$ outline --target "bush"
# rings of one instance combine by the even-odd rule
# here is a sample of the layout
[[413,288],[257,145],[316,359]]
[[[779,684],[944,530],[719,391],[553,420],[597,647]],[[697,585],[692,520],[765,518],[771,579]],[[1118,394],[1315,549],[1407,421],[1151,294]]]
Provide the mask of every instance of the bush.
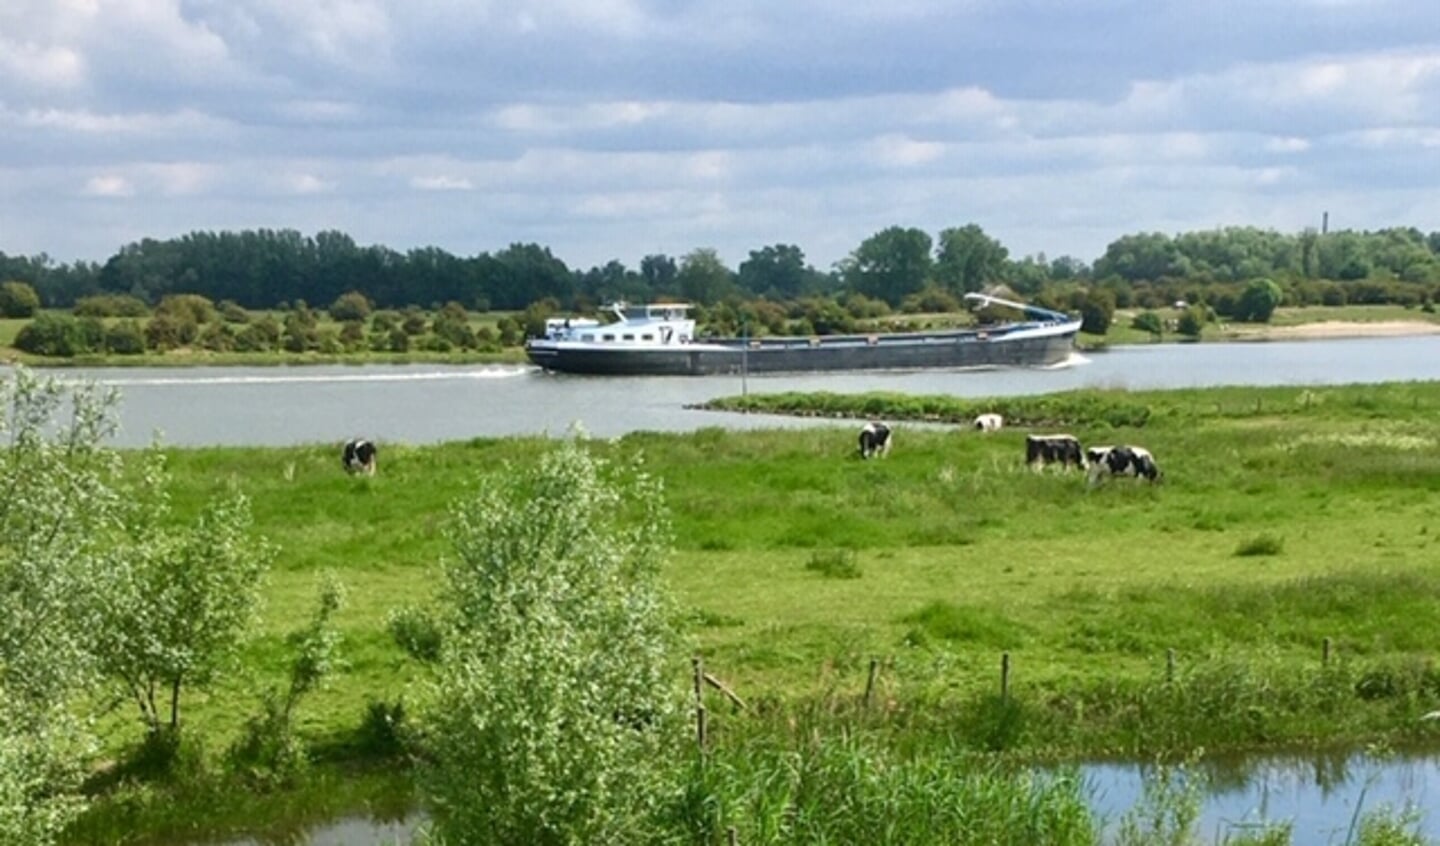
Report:
[[411,657],[427,663],[440,659],[440,648],[444,641],[439,622],[422,609],[409,605],[391,611],[385,618],[385,628],[397,645]]
[[356,321],[364,321],[371,314],[373,307],[369,299],[363,294],[357,291],[351,291],[339,296],[331,305],[328,310],[331,318],[337,322]]
[[654,843],[664,841],[661,817],[680,790],[680,760],[687,727],[681,692],[668,664],[676,640],[658,577],[669,548],[669,529],[660,486],[630,461],[621,467],[593,457],[585,447],[571,440],[546,454],[535,467],[480,475],[475,493],[455,506],[449,534],[455,554],[445,562],[444,602],[450,622],[425,731],[428,770],[421,779],[438,837],[453,843]]
[[1257,279],[1249,284],[1240,295],[1234,314],[1235,319],[1245,322],[1267,323],[1282,300],[1284,295],[1278,284],[1269,279]]
[[1156,311],[1146,310],[1135,315],[1131,325],[1133,329],[1144,331],[1158,338],[1163,335],[1164,328],[1163,320]]
[[131,355],[142,354],[145,350],[145,338],[143,330],[138,321],[131,319],[116,322],[105,331],[105,349],[112,353],[122,355]]
[[87,345],[85,332],[79,320],[71,315],[42,313],[20,330],[14,343],[16,348],[34,355],[67,358],[93,351]]
[[176,294],[165,296],[155,310],[156,315],[171,315],[183,323],[204,324],[213,321],[216,316],[214,304],[206,297],[196,294]]
[[72,312],[77,316],[104,317],[144,317],[148,315],[149,309],[144,301],[132,295],[124,294],[104,294],[78,298]]
[[807,570],[820,573],[824,578],[841,579],[856,579],[861,577],[862,573],[854,550],[843,549],[824,552],[819,551],[812,553],[805,566]]
[[224,300],[217,307],[220,316],[226,323],[245,324],[250,321],[251,317],[248,311],[232,300]]
[[1091,334],[1102,335],[1107,334],[1116,307],[1114,293],[1106,289],[1092,289],[1085,296],[1080,306],[1082,321],[1081,331]]
[[30,318],[40,309],[40,299],[34,288],[25,282],[13,281],[7,281],[0,285],[0,317],[11,318]]

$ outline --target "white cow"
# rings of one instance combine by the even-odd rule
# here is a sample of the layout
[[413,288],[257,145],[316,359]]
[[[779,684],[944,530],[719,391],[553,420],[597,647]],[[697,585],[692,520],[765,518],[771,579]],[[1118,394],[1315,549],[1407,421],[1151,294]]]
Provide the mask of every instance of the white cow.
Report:
[[1003,426],[1003,419],[1000,414],[992,413],[985,413],[977,416],[974,421],[973,426],[976,430],[983,432],[991,432],[1000,430]]

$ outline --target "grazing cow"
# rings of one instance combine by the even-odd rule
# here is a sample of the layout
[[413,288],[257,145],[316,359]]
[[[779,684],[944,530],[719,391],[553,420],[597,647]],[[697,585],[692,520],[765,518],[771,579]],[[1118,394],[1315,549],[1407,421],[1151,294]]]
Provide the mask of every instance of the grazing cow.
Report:
[[355,438],[345,443],[342,454],[342,465],[349,474],[362,473],[366,475],[374,475],[376,467],[377,449],[374,443],[365,439]]
[[1084,469],[1086,465],[1083,451],[1079,442],[1074,436],[1067,434],[1053,434],[1051,435],[1028,435],[1026,439],[1026,461],[1033,469],[1040,469],[1049,464],[1057,463],[1067,470],[1072,464],[1077,468]]
[[891,431],[885,424],[878,422],[869,422],[862,429],[859,435],[859,451],[861,459],[867,459],[877,456],[883,457],[887,455],[891,444]]
[[1090,462],[1088,480],[1091,485],[1097,484],[1105,475],[1116,476],[1129,476],[1148,479],[1151,483],[1158,481],[1161,475],[1151,453],[1142,446],[1117,446],[1093,447],[1086,451]]
[[1003,426],[1003,419],[1001,415],[994,413],[985,413],[977,416],[974,421],[974,428],[982,432],[990,432],[1000,430]]

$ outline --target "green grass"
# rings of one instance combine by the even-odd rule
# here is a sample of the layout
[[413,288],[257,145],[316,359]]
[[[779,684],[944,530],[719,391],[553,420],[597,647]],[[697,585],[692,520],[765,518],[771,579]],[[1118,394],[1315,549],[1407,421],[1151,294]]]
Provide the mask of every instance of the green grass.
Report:
[[[617,458],[640,452],[665,485],[677,544],[663,571],[689,645],[676,659],[676,684],[685,685],[689,650],[760,712],[715,715],[719,741],[786,730],[802,714],[817,727],[867,727],[899,748],[950,737],[963,749],[1065,757],[1189,750],[1416,742],[1429,736],[1418,716],[1440,705],[1440,671],[1432,661],[1440,635],[1440,495],[1440,383],[1320,388],[1237,388],[1156,392],[1084,392],[1045,399],[1044,411],[1085,441],[1148,446],[1166,475],[1160,485],[1116,478],[1092,490],[1080,474],[1023,467],[1025,427],[982,435],[967,429],[909,425],[890,411],[945,407],[938,398],[788,397],[774,401],[803,412],[818,403],[891,419],[899,437],[888,459],[855,459],[851,426],[740,432],[640,433],[591,446]],[[385,630],[388,612],[434,599],[450,505],[479,478],[534,459],[550,446],[542,438],[484,439],[433,446],[384,445],[378,476],[350,477],[339,471],[333,447],[170,450],[177,509],[182,516],[231,479],[251,496],[259,530],[282,550],[267,584],[264,622],[238,673],[217,689],[185,698],[186,725],[210,752],[222,751],[285,668],[284,636],[311,610],[318,573],[333,569],[347,585],[350,601],[337,618],[349,667],[301,707],[301,729],[321,747],[345,748],[373,701],[417,703],[427,674]],[[139,738],[138,725],[122,708],[105,721],[107,744],[116,756]],[[1111,426],[1106,410],[1144,408],[1143,426]],[[859,707],[872,658],[882,665],[873,707]],[[1010,655],[1009,699],[998,700],[1001,653]]]

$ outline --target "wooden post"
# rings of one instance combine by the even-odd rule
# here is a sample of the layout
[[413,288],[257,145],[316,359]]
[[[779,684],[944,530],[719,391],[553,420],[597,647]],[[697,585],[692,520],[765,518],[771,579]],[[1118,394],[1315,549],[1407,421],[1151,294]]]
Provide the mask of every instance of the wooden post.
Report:
[[1011,664],[1010,654],[1007,652],[1002,653],[1001,672],[1001,696],[1002,700],[1008,699]]
[[738,837],[736,828],[733,825],[727,828],[727,840],[728,846],[737,846],[738,842]]
[[704,704],[697,706],[696,717],[697,740],[699,748],[703,754],[707,748],[707,713]]
[[1168,684],[1174,681],[1175,656],[1175,650],[1168,647],[1166,661],[1166,680]]
[[1328,636],[1323,639],[1322,646],[1322,664],[1327,665],[1330,660],[1332,640]]
[[872,699],[872,695],[877,676],[878,668],[878,659],[872,658],[870,662],[868,675],[864,698],[864,707],[869,708]]
[[692,657],[693,680],[693,684],[695,699],[697,706],[703,705],[703,676],[704,676],[702,659],[699,655]]

